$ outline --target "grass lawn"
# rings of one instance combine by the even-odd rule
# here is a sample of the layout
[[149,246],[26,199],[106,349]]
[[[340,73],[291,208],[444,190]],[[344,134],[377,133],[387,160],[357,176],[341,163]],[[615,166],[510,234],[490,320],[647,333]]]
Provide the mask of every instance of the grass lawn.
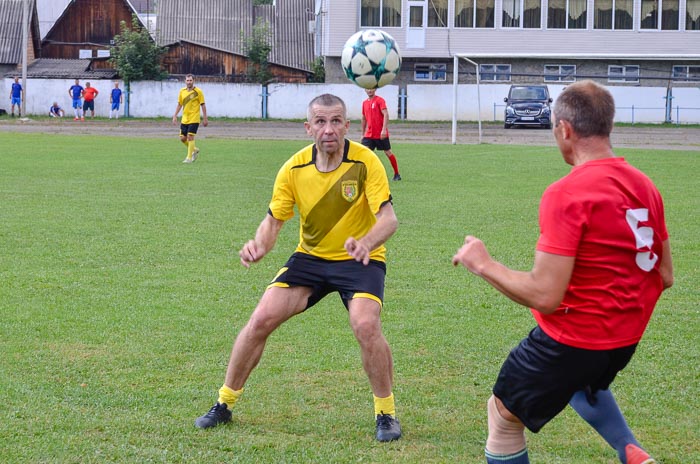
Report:
[[[569,171],[553,147],[394,144],[404,180],[391,185],[400,226],[390,243],[383,327],[394,353],[397,411],[405,433],[400,442],[375,443],[372,398],[345,310],[335,294],[274,332],[229,425],[206,431],[195,429],[192,422],[213,404],[224,374],[233,337],[244,324],[267,283],[290,254],[299,237],[296,218],[284,228],[276,248],[250,271],[239,265],[237,251],[265,215],[274,177],[281,164],[305,142],[202,139],[200,161],[183,166],[184,148],[176,140],[0,133],[4,153],[0,182],[0,463],[304,463],[389,462],[412,463],[482,463],[486,429],[485,402],[506,353],[535,325],[531,315],[461,268],[455,270],[449,262],[467,232],[481,237],[495,257],[511,267],[530,269],[537,235],[537,208],[543,188]],[[653,179],[664,195],[674,254],[676,285],[662,297],[635,358],[612,387],[638,439],[663,464],[700,462],[700,326],[699,321],[700,203],[697,176],[700,166],[698,152],[635,150],[616,150]],[[615,453],[569,408],[536,435],[528,434],[532,463],[615,464]]]

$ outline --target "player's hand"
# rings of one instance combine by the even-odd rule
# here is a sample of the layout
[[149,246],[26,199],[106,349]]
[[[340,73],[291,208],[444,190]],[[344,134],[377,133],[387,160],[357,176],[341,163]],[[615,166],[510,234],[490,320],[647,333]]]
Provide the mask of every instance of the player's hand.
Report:
[[172,121],[173,124],[177,124],[177,116],[173,116]]
[[345,242],[344,246],[349,255],[356,261],[361,262],[365,265],[368,265],[370,260],[370,249],[361,241],[357,240],[353,237],[349,237]]
[[463,245],[452,258],[452,263],[455,267],[460,264],[476,275],[480,275],[482,268],[491,258],[485,246],[481,240],[468,234],[465,238]]
[[208,118],[204,118],[202,122],[203,126],[206,127],[208,126]]
[[241,264],[247,268],[250,268],[250,265],[260,260],[264,255],[254,240],[247,241],[239,252]]

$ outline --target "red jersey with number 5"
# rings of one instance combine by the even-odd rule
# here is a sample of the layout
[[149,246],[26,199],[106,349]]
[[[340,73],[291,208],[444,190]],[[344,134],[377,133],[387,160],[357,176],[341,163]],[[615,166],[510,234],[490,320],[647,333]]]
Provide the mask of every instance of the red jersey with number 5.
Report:
[[668,239],[662,198],[656,187],[648,177],[621,158],[608,158],[588,162],[576,167],[566,176],[548,187],[543,195],[540,206],[540,235],[537,246],[538,251],[576,258],[571,280],[561,305],[553,314],[545,315],[533,309],[533,315],[542,329],[550,336],[561,343],[580,348],[598,350],[613,349],[637,343],[642,336],[663,288],[659,267],[661,262],[662,242]]

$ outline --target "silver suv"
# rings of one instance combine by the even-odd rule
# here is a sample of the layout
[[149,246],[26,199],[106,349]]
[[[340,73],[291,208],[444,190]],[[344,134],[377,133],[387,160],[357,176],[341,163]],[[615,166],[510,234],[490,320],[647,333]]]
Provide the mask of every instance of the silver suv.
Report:
[[537,126],[551,129],[551,111],[550,104],[553,100],[549,95],[548,89],[546,85],[512,85],[509,91],[509,96],[503,99],[506,103],[504,128],[508,129],[515,125]]

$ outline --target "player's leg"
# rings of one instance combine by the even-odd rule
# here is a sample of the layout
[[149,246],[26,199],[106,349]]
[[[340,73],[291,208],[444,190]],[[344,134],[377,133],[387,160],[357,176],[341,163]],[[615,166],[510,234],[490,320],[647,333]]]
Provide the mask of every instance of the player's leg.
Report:
[[349,320],[355,337],[360,347],[362,364],[367,375],[373,392],[375,416],[377,421],[376,438],[380,441],[390,441],[399,439],[401,435],[401,430],[399,422],[396,418],[394,398],[392,391],[393,381],[393,362],[391,350],[382,332],[380,317],[381,306],[379,302],[373,298],[357,297],[348,302]]
[[257,365],[262,355],[267,339],[274,330],[291,317],[303,311],[306,307],[311,291],[309,287],[283,287],[270,286],[263,295],[244,328],[240,331],[234,343],[228,365],[224,384],[219,390],[219,396],[216,403],[207,414],[200,417],[195,421],[195,425],[200,428],[208,428],[230,421],[232,408],[243,393],[243,388],[251,372]]
[[401,180],[401,175],[400,177],[399,170],[397,160],[391,149],[391,144],[389,138],[379,139],[375,141],[376,148],[383,151],[389,160],[391,165],[394,172],[393,180]]
[[488,428],[488,435],[485,452],[487,464],[499,464],[503,463],[514,464],[529,464],[529,459],[527,449],[524,424],[505,407],[499,398],[492,395],[487,402]]

